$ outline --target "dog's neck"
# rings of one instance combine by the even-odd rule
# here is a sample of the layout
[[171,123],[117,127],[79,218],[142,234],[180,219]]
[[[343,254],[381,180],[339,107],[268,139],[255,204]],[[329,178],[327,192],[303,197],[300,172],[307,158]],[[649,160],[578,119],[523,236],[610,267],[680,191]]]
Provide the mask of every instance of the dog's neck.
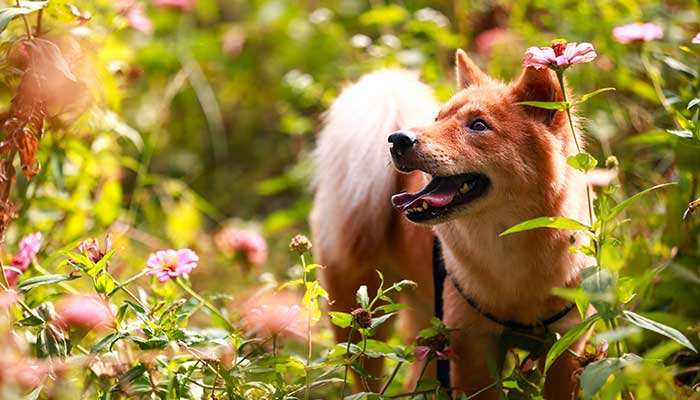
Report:
[[568,172],[560,180],[565,183],[558,191],[551,190],[531,204],[514,203],[482,212],[474,216],[454,220],[436,226],[435,231],[443,243],[446,267],[485,308],[498,312],[504,310],[512,311],[524,302],[528,303],[528,310],[516,311],[521,314],[530,312],[534,315],[558,307],[562,302],[552,295],[552,288],[575,286],[578,281],[579,271],[589,263],[588,257],[573,253],[569,250],[573,241],[580,243],[585,238],[567,231],[552,229],[540,229],[513,234],[503,237],[499,236],[504,230],[516,224],[535,217],[564,215],[588,223],[584,178],[580,173]]

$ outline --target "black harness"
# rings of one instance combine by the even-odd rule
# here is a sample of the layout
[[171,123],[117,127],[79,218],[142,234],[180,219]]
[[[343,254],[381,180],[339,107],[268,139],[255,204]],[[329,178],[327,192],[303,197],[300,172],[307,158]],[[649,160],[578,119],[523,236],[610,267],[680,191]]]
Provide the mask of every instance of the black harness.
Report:
[[[568,304],[564,309],[553,315],[534,324],[525,324],[517,321],[498,318],[489,312],[482,309],[479,305],[462,287],[459,283],[446,269],[442,253],[441,241],[436,236],[433,246],[433,254],[432,258],[433,264],[434,292],[435,316],[443,321],[444,313],[444,308],[443,295],[446,278],[449,278],[451,283],[457,290],[467,303],[484,317],[489,320],[513,331],[524,332],[535,332],[542,331],[547,332],[548,326],[558,321],[568,314],[576,305],[573,303]],[[450,387],[449,360],[437,360],[437,376],[442,388],[449,389]]]

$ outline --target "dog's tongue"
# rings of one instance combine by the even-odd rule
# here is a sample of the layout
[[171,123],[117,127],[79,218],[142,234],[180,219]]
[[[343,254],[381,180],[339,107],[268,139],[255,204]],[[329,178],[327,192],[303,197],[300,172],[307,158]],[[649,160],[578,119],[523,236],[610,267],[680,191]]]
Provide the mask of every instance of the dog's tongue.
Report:
[[442,190],[439,186],[432,189],[428,187],[420,192],[411,193],[406,192],[394,195],[391,200],[394,207],[402,211],[415,206],[420,206],[424,200],[426,202],[432,207],[443,207],[451,203],[456,195],[456,192],[452,190]]

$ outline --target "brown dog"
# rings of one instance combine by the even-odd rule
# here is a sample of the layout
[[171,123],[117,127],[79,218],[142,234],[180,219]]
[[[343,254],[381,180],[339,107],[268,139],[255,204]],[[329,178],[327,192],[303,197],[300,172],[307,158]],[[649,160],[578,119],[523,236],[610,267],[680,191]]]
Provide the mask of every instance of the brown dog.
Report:
[[[344,91],[331,107],[316,150],[317,174],[315,203],[311,218],[317,261],[327,266],[322,275],[333,302],[331,309],[345,311],[354,309],[354,293],[359,286],[378,282],[374,271],[378,267],[390,281],[403,278],[418,282],[418,290],[405,292],[401,301],[409,306],[402,331],[411,339],[432,315],[431,249],[434,233],[441,239],[448,276],[444,294],[446,326],[456,329],[450,339],[456,362],[451,362],[451,386],[470,395],[494,381],[493,363],[498,364],[499,338],[506,327],[493,319],[535,325],[566,309],[568,303],[552,294],[552,288],[577,286],[580,269],[588,265],[585,257],[569,252],[571,235],[561,230],[541,229],[502,237],[498,234],[517,223],[540,216],[565,216],[587,221],[584,177],[566,164],[566,157],[577,152],[563,112],[518,105],[524,101],[554,101],[563,99],[555,76],[550,70],[525,69],[516,81],[508,85],[489,78],[460,49],[455,57],[459,92],[439,108],[427,87],[407,72],[387,71],[372,73]],[[545,396],[549,399],[570,399],[577,389],[573,373],[578,366],[574,357],[565,353],[550,370],[546,379]],[[571,311],[547,328],[562,333],[581,320],[577,311]],[[499,399],[497,388],[483,393],[479,399]],[[376,376],[381,375],[381,363],[368,366]],[[346,341],[347,331],[336,330],[337,340]],[[571,350],[580,352],[585,340],[580,340]],[[390,169],[391,158],[399,172]]]

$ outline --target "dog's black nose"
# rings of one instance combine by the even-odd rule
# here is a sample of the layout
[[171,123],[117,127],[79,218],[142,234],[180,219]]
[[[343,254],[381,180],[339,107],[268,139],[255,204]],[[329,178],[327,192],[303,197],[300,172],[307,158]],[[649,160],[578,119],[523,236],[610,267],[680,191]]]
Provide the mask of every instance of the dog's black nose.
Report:
[[399,157],[401,156],[411,149],[416,142],[417,141],[415,133],[409,130],[401,130],[391,134],[388,138],[389,143],[391,143],[391,151],[393,155]]

